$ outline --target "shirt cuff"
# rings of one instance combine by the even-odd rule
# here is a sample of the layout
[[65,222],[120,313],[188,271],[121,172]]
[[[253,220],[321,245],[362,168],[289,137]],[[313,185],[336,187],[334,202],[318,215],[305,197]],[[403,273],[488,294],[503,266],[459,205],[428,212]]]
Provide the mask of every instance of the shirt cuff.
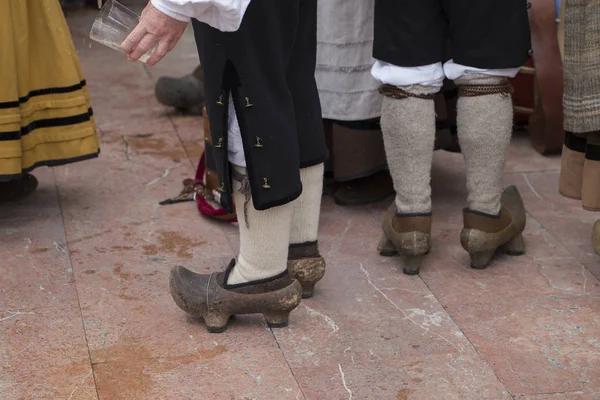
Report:
[[174,19],[184,22],[189,22],[192,18],[183,14],[177,11],[175,7],[167,0],[151,0],[152,5],[161,12]]

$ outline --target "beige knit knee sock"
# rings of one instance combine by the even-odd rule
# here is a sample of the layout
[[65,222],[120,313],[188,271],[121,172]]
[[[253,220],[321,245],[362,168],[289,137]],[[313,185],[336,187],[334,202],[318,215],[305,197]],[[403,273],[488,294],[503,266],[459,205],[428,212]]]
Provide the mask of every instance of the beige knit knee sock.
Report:
[[[396,193],[396,205],[399,212],[403,214],[419,214],[431,212],[431,191],[430,182],[431,168],[436,130],[434,100],[425,98],[410,97],[399,99],[385,96],[383,100],[381,124],[387,158]],[[403,91],[417,95],[431,95],[440,90],[436,87],[412,86],[399,88]]]
[[[501,204],[501,195],[503,191],[503,176],[507,151],[511,138],[513,126],[513,103],[509,93],[496,93],[472,96],[461,94],[457,106],[457,121],[459,141],[465,161],[468,193],[468,209],[492,215],[496,215],[500,212]],[[506,78],[481,75],[471,75],[459,78],[456,82],[466,94],[469,85],[475,85],[490,91],[500,88],[507,83]]]
[[[246,196],[240,190],[242,185],[234,179],[234,199],[238,212],[240,239],[240,253],[236,264],[229,276],[227,283],[232,285],[249,282],[272,277],[284,272],[287,268],[287,263],[291,223],[294,206],[294,202],[262,211],[255,210],[251,198],[245,208]],[[234,166],[234,172],[245,177],[247,173],[245,168]],[[247,211],[247,218],[243,215]]]
[[301,196],[294,202],[294,208],[291,226],[290,244],[300,244],[316,242],[318,238],[318,234],[320,211],[323,186],[324,163],[318,165],[301,169],[300,173],[303,189]]

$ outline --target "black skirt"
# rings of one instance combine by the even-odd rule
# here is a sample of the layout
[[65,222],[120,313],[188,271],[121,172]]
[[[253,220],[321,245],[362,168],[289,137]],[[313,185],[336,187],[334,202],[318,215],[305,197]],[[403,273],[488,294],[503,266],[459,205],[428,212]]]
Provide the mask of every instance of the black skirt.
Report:
[[231,93],[240,127],[253,200],[256,209],[263,210],[293,201],[301,194],[300,169],[323,163],[327,157],[319,98],[315,80],[317,0],[252,0],[238,32],[224,33],[194,20],[194,32],[205,76],[206,105],[209,118],[216,168],[220,180],[221,202],[226,211],[233,212],[232,192],[228,157],[228,102]]

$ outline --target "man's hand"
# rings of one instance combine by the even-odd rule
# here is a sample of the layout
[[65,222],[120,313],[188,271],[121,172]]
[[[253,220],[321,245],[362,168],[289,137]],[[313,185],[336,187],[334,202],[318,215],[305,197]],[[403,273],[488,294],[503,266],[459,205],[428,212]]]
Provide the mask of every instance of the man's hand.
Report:
[[156,45],[157,46],[152,55],[145,64],[152,66],[156,64],[170,51],[174,48],[184,32],[188,23],[176,20],[157,10],[150,2],[142,13],[139,24],[124,41],[121,46],[130,61],[136,61]]

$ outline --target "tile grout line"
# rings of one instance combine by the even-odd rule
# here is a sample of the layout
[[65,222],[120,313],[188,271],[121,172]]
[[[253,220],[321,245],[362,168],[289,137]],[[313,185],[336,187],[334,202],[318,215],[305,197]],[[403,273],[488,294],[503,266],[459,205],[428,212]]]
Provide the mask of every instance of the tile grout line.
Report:
[[[562,241],[551,232],[531,214],[528,213],[537,221],[547,234],[555,240],[561,248],[565,250],[575,261],[596,279],[600,282],[600,275],[596,275],[588,266],[578,259],[576,254],[572,251],[565,245],[564,245]],[[581,295],[589,295],[590,293],[584,291]],[[585,285],[584,288],[585,291]]]
[[[501,380],[494,369],[482,355],[482,354],[473,343],[467,334],[466,335],[461,326],[456,322],[451,314],[444,308],[445,311],[457,327],[463,334],[467,340],[476,352],[478,356],[490,369],[500,384],[511,397],[512,399],[516,399],[517,395],[512,393]],[[600,280],[600,278],[597,277],[581,262],[575,256],[568,248],[549,231],[544,226],[528,209],[526,212],[529,220],[530,218],[537,223],[549,235],[557,242],[559,246],[565,250],[569,254],[593,276]],[[431,289],[424,278],[419,275],[419,277],[439,304],[443,306],[435,294]],[[578,294],[564,294],[558,296],[562,297],[589,296],[591,293],[582,293]],[[543,298],[548,296],[539,296]],[[518,173],[524,175],[526,173]]]
[[[558,246],[559,246],[564,250],[582,267],[595,278],[600,282],[600,276],[598,276],[581,261],[577,257],[577,255],[573,252],[556,236],[545,227],[543,223],[542,223],[530,212],[526,212],[533,220],[537,222],[544,231],[546,233],[553,239],[557,242]],[[584,288],[584,292],[580,295],[589,295],[590,293],[585,291],[585,285]]]
[[[600,281],[600,276],[597,275],[581,261],[577,257],[561,240],[546,228],[542,222],[538,219],[534,213],[527,208],[526,204],[526,213],[528,217],[532,219],[553,239],[557,242],[559,246],[574,258],[574,260],[595,278]],[[544,201],[546,202],[550,202],[549,199],[545,198],[537,193],[534,188],[528,180],[527,175],[531,173],[526,172],[521,174],[526,184],[533,193]],[[589,294],[584,292],[583,294]]]
[[306,397],[298,380],[290,364],[288,359],[283,351],[279,342],[276,336],[273,331],[273,328],[268,328],[267,326],[267,330],[270,332],[274,339],[276,344],[284,359],[288,367],[291,374],[298,386],[298,388],[304,400],[305,399],[306,400]]
[[[508,394],[515,400],[517,395],[512,393],[501,380],[494,369],[482,355],[482,354],[473,343],[467,334],[466,335],[461,326],[456,322],[451,314],[444,308],[445,311],[473,348],[481,360],[486,363],[498,381]],[[584,264],[580,262],[570,250],[548,230],[544,226],[530,211],[526,211],[528,217],[537,223],[551,237],[569,254],[582,266],[591,274],[598,279]],[[443,306],[435,294],[431,289],[423,277],[419,275],[419,277],[439,304]],[[586,292],[587,293],[574,294],[562,294],[558,296],[562,297],[588,296],[591,294]],[[549,297],[547,296],[538,296],[541,297]]]
[[560,172],[560,168],[547,168],[549,169],[531,170],[524,170],[520,171],[518,170],[505,172],[505,175],[510,175],[529,174],[535,174],[540,173],[538,174],[551,173],[555,173]]
[[466,339],[475,351],[481,361],[485,363],[489,368],[493,374],[504,390],[508,393],[511,398],[515,399],[515,395],[509,390],[499,377],[494,369],[482,355],[472,341],[468,336],[463,330],[461,326],[456,322],[454,318],[450,313],[444,306],[435,294],[431,289],[423,277],[419,274],[419,278],[421,280],[438,303],[444,310],[449,317]]
[[75,276],[75,271],[73,267],[73,262],[71,256],[70,247],[65,225],[65,219],[58,186],[56,183],[56,174],[54,169],[52,172],[54,179],[55,190],[60,213],[65,241],[65,246],[70,267],[73,278],[74,287],[77,297],[77,304],[79,312],[88,354],[89,363],[94,383],[94,387],[97,399],[100,400],[101,398],[99,394],[95,371],[90,349],[89,342],[82,311],[79,293]]

